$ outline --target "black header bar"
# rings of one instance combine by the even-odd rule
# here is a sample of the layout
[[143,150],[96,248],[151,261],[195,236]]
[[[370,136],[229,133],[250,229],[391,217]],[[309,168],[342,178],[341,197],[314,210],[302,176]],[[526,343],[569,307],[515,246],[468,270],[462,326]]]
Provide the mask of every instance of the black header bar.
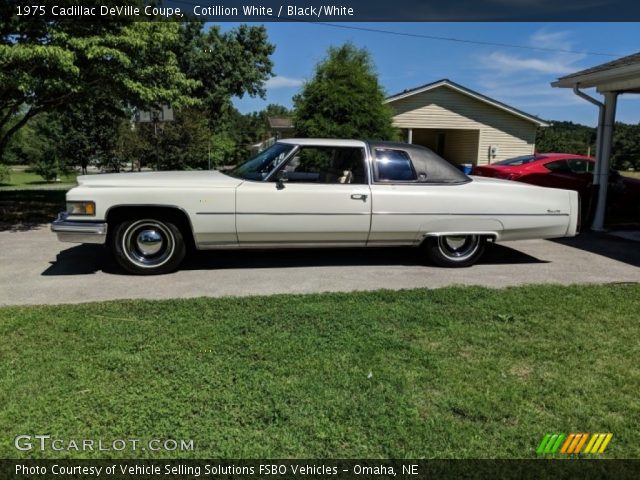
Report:
[[489,22],[557,21],[562,22],[629,22],[640,21],[640,3],[636,0],[400,0],[161,0],[157,1],[95,0],[13,0],[9,0],[14,15],[24,19],[31,17],[62,18],[78,20],[87,20],[128,18],[140,21],[147,21],[159,18],[171,18],[182,21],[193,19],[218,22],[275,22],[282,21],[315,22],[442,22],[446,21]]
[[512,480],[569,479],[596,479],[637,480],[640,476],[640,460],[568,459],[555,459],[545,460],[332,460],[315,459],[301,460],[68,460],[0,460],[0,477],[4,480],[29,479],[51,480],[68,479],[117,479],[121,480],[138,479],[226,479],[249,480],[255,479],[292,480],[307,480],[330,479],[340,480],[369,479],[421,480],[426,479],[491,479]]

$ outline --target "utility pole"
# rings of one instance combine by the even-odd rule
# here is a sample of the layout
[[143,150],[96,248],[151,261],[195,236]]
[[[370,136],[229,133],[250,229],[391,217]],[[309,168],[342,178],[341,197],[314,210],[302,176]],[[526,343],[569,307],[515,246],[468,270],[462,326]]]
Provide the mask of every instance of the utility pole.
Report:
[[160,171],[159,147],[158,128],[158,124],[160,120],[160,112],[157,110],[151,110],[152,121],[154,126],[154,133],[155,151],[156,167],[156,171]]

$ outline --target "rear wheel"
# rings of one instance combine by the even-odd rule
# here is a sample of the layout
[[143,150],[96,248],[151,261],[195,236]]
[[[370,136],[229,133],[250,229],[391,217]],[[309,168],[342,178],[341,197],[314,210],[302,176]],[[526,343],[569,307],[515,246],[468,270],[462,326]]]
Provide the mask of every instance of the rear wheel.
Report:
[[162,219],[147,218],[126,220],[117,225],[111,240],[111,246],[116,260],[121,267],[130,273],[145,275],[168,273],[177,269],[186,254],[185,242],[179,229],[172,223]]
[[484,237],[477,235],[451,235],[445,236],[430,237],[426,240],[423,246],[424,253],[430,261],[439,266],[446,267],[467,267],[475,264],[483,253],[486,241]]

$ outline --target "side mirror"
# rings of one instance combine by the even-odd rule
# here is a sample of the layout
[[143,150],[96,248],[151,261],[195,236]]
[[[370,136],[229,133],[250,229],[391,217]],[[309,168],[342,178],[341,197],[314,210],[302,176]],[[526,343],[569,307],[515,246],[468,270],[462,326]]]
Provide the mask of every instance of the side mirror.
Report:
[[284,183],[289,180],[288,179],[287,173],[285,170],[281,170],[277,172],[276,177],[276,188],[279,190],[284,189],[285,187]]

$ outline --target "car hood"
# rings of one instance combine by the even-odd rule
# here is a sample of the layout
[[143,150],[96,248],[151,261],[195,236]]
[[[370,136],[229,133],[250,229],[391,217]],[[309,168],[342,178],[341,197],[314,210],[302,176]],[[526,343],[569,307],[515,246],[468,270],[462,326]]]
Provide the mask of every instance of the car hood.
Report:
[[168,171],[166,172],[142,172],[87,175],[77,177],[78,185],[89,187],[182,187],[186,186],[195,187],[225,187],[232,188],[238,186],[243,180],[229,176],[217,171]]

